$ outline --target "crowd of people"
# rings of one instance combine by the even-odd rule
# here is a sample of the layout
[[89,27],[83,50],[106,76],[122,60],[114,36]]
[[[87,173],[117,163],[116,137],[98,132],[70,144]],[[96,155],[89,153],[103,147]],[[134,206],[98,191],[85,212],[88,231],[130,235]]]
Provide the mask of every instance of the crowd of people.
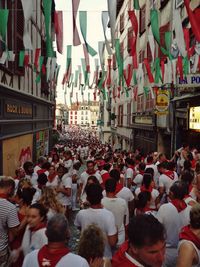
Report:
[[[40,267],[44,266],[69,267],[79,266],[102,267],[143,267],[181,267],[200,266],[200,159],[197,149],[191,148],[185,143],[169,160],[164,153],[150,152],[146,155],[139,149],[131,151],[114,150],[110,144],[101,144],[93,132],[74,127],[69,130],[61,144],[56,145],[48,155],[41,156],[36,163],[28,161],[17,169],[15,177],[0,176],[0,267]],[[75,217],[73,223],[80,231],[80,237],[77,251],[71,252],[67,242],[71,239],[68,221]]]

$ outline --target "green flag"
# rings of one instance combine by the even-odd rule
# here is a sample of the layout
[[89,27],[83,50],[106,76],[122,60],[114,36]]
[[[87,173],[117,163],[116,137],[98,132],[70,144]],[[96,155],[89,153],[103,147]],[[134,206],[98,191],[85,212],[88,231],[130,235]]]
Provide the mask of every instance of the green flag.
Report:
[[66,65],[66,69],[67,71],[69,67],[70,67],[72,59],[72,45],[67,45],[67,58]]
[[153,35],[157,43],[160,45],[160,36],[159,27],[158,12],[156,9],[152,9],[151,11],[150,9],[150,18],[152,30]]
[[39,61],[39,70],[41,71],[44,59],[44,57],[42,56],[40,56]]
[[35,82],[38,84],[40,82],[41,78],[41,73],[39,73],[36,78]]
[[160,62],[160,58],[156,58],[155,61],[155,79],[154,79],[156,84],[159,83],[159,80],[161,77]]
[[0,9],[0,34],[3,40],[5,40],[7,29],[8,18],[9,10],[7,9]]
[[135,70],[133,74],[134,81],[134,85],[137,85],[137,81],[136,72]]
[[185,76],[189,74],[189,61],[187,56],[183,58],[183,72]]
[[134,9],[136,10],[140,10],[139,1],[140,0],[134,0]]
[[[91,56],[94,56],[98,53],[88,44],[86,38],[87,40],[87,11],[79,11],[79,15],[80,27],[83,38],[85,42],[86,47],[88,52]],[[95,28],[95,25],[94,26]]]
[[119,84],[123,76],[123,59],[121,58],[120,49],[120,43],[119,39],[116,39],[115,41],[115,45],[116,57],[118,68],[119,82]]
[[127,87],[126,89],[125,87],[126,97],[129,98],[129,91]]
[[19,56],[19,67],[23,67],[24,65],[25,51],[20,51]]
[[43,0],[43,4],[45,20],[46,37],[46,44],[47,56],[50,57],[54,57],[54,53],[52,45],[51,34],[51,21],[52,1],[48,0]]
[[144,93],[146,97],[148,96],[149,88],[145,86],[143,87],[144,89]]

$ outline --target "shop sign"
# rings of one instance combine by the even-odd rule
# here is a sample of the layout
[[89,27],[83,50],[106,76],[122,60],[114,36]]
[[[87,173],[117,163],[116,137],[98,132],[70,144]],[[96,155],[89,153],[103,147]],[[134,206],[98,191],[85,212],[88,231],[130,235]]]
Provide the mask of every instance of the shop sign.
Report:
[[145,124],[152,125],[152,119],[153,118],[144,116],[142,117],[137,117],[139,116],[135,117],[134,122],[135,120],[135,123],[141,124]]
[[170,103],[169,93],[168,89],[158,89],[156,92],[156,96],[155,113],[158,115],[164,115],[168,113],[169,101]]
[[32,116],[32,106],[28,104],[24,103],[21,103],[13,101],[6,101],[5,104],[5,113],[8,114],[25,116]]
[[177,85],[183,87],[199,87],[200,85],[200,74],[189,74],[191,75],[186,75],[182,80],[179,75],[177,78]]
[[189,129],[198,130],[200,130],[200,106],[196,107],[191,107],[189,111]]

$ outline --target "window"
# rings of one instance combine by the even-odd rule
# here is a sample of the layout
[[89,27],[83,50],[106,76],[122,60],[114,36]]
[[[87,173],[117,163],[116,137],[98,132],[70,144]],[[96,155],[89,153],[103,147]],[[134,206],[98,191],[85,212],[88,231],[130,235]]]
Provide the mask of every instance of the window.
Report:
[[86,110],[85,114],[87,115],[88,113]]
[[87,115],[85,118],[86,122],[88,119]]
[[94,121],[92,121],[92,124],[94,124]]
[[85,114],[83,113],[85,112],[81,111],[81,115]]
[[77,116],[75,116],[75,120],[77,120]]
[[75,121],[75,125],[77,125],[77,121]]
[[72,120],[70,123],[71,124],[73,124]]
[[82,115],[81,120],[83,120],[84,119]]
[[86,105],[85,109],[87,110],[88,108]]
[[73,118],[73,116],[70,116],[71,121]]
[[131,103],[127,103],[127,125],[129,126],[131,123]]
[[72,114],[73,114],[73,111],[69,112]]
[[123,12],[120,16],[120,32],[121,34],[124,30],[124,14]]
[[123,105],[120,105],[118,108],[118,124],[119,126],[123,126]]
[[77,115],[77,111],[75,111],[75,115]]
[[146,15],[145,17],[146,13],[146,5],[144,5],[140,10],[140,23],[139,30],[141,35],[145,30],[145,23]]
[[143,95],[139,95],[137,99],[137,112],[142,112],[143,110],[144,96]]
[[146,109],[147,111],[151,111],[154,107],[154,100],[151,95],[151,92],[148,92],[146,99]]

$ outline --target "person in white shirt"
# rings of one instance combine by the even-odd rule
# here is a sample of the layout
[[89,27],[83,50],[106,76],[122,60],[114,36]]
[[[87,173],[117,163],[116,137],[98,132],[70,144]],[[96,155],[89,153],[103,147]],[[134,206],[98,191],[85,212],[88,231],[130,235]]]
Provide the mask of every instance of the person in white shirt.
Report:
[[115,218],[115,222],[117,227],[118,235],[118,241],[117,246],[121,245],[125,240],[125,229],[127,226],[129,222],[129,213],[128,206],[125,200],[121,198],[117,198],[115,193],[116,189],[116,181],[113,179],[108,179],[105,184],[106,195],[107,196],[103,198],[101,203],[104,207],[112,212]]
[[127,168],[125,172],[125,185],[129,188],[133,187],[132,186],[133,179],[135,175],[135,166],[134,166],[135,164],[133,160],[129,158],[127,158],[126,161]]
[[157,187],[158,184],[158,179],[159,175],[157,167],[154,163],[153,160],[153,156],[148,156],[147,158],[146,169],[148,168],[152,168],[154,171],[154,175],[153,179],[154,177],[154,181]]
[[142,184],[144,172],[146,167],[145,163],[141,162],[140,164],[139,162],[138,168],[138,172],[134,179],[133,178],[133,182],[136,186],[136,188],[139,188]]
[[72,152],[69,150],[68,150],[63,153],[64,159],[63,163],[65,168],[67,169],[69,174],[71,174],[73,169],[73,165]]
[[101,201],[103,197],[102,194],[102,189],[100,185],[96,184],[90,184],[87,188],[87,199],[91,205],[89,209],[80,210],[76,216],[74,224],[82,231],[89,225],[92,224],[97,224],[101,229],[105,235],[106,239],[106,243],[104,252],[104,256],[109,258],[113,257],[112,256],[111,248],[115,246],[117,242],[117,232],[115,220],[114,215],[108,210],[102,207]]
[[161,174],[159,178],[159,190],[160,194],[162,194],[166,193],[167,195],[169,194],[169,190],[173,183],[177,181],[178,180],[178,176],[176,172],[172,169],[173,163],[171,162],[162,162],[162,163],[158,165],[159,169],[159,170]]
[[89,162],[88,160],[86,165],[87,167],[86,171],[83,172],[80,177],[80,185],[81,197],[83,196],[87,182],[89,176],[95,176],[98,180],[101,185],[103,183],[102,178],[98,170],[95,170],[95,166],[94,162],[90,160]]
[[36,250],[28,254],[25,258],[22,267],[38,267],[42,266],[71,267],[79,266],[80,267],[89,267],[89,266],[86,260],[80,256],[74,254],[69,251],[68,247],[65,246],[66,242],[69,237],[69,230],[68,223],[64,215],[58,214],[51,218],[48,222],[46,231],[46,235],[48,239],[48,244],[39,249]]

